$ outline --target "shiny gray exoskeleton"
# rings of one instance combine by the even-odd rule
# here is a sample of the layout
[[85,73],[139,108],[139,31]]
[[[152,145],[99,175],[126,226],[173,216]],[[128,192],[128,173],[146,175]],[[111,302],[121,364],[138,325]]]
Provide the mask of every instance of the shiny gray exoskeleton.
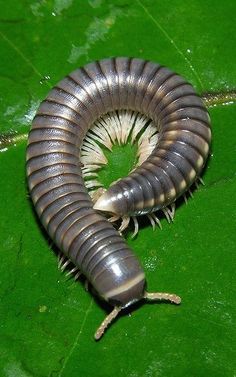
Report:
[[[168,69],[152,62],[130,58],[111,58],[92,63],[71,73],[56,85],[41,104],[34,119],[29,136],[27,152],[27,174],[31,196],[40,220],[55,243],[74,264],[79,267],[100,296],[115,307],[122,308],[145,297],[145,276],[138,260],[119,234],[99,211],[103,211],[121,216],[145,214],[163,208],[172,203],[187,190],[199,176],[208,156],[211,138],[210,121],[207,111],[201,99],[190,84],[181,77]],[[108,112],[120,109],[129,109],[144,114],[155,122],[159,131],[159,139],[155,149],[146,161],[127,177],[114,184],[99,198],[94,207],[83,181],[81,169],[80,151],[85,135],[95,120]]]

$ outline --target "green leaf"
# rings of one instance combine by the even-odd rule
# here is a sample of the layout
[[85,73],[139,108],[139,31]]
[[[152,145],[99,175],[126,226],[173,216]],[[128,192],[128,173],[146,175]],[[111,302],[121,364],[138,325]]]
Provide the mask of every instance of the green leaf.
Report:
[[[235,377],[235,229],[236,211],[234,201],[236,186],[236,127],[235,82],[236,78],[235,57],[235,21],[236,3],[232,0],[221,2],[214,0],[200,1],[107,0],[76,0],[21,1],[12,0],[1,3],[0,30],[0,91],[0,139],[2,150],[0,156],[1,181],[0,202],[0,240],[1,250],[0,285],[0,377],[86,376],[173,377],[194,376]],[[51,242],[36,217],[28,193],[25,175],[25,160],[26,138],[35,110],[50,88],[67,73],[87,62],[110,56],[134,56],[152,60],[165,65],[185,76],[201,93],[211,91],[221,93],[221,100],[210,108],[213,130],[212,154],[203,177],[205,182],[187,203],[178,206],[174,223],[169,225],[165,219],[161,219],[163,230],[153,230],[144,220],[137,238],[132,241],[127,233],[127,241],[140,259],[145,269],[149,289],[179,293],[183,301],[181,306],[162,304],[147,304],[136,307],[131,316],[124,314],[111,326],[101,341],[96,343],[92,336],[106,314],[103,305],[79,283],[68,279],[58,270],[56,257]],[[120,175],[127,173],[126,159],[118,157],[122,151],[117,148],[111,160],[111,172],[120,168]]]

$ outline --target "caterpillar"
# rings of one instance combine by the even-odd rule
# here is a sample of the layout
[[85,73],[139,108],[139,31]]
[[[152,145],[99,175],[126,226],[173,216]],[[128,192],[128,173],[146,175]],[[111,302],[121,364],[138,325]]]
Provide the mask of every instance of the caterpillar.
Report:
[[[46,99],[41,103],[33,120],[28,139],[26,163],[29,190],[37,213],[41,222],[56,245],[65,255],[86,277],[99,297],[108,302],[114,308],[95,333],[95,339],[99,339],[109,324],[121,310],[142,299],[153,300],[163,300],[178,304],[182,301],[178,295],[167,293],[151,293],[146,291],[146,283],[144,271],[137,258],[114,227],[106,218],[107,214],[118,218],[150,214],[160,209],[164,209],[187,191],[200,175],[208,156],[211,137],[210,118],[201,98],[197,95],[193,87],[183,78],[167,68],[153,62],[135,58],[117,57],[93,62],[72,72],[51,89]],[[151,154],[145,161],[126,177],[114,183],[93,203],[86,187],[82,173],[81,150],[86,134],[95,121],[108,113],[123,110],[131,110],[145,116],[152,121],[159,131],[158,140]]]

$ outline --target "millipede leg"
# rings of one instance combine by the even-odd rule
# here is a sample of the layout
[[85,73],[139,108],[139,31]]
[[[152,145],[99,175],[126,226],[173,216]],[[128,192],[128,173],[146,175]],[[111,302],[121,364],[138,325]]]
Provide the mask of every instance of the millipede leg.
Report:
[[161,230],[162,228],[162,226],[160,221],[157,216],[153,213],[149,213],[151,214],[147,214],[147,216],[152,226],[152,227],[154,231],[157,224]]
[[67,260],[66,256],[62,253],[61,252],[58,256],[58,268],[59,270],[62,269],[63,264],[67,261]]
[[[76,275],[73,276],[76,277],[79,272],[80,274],[79,268],[77,266],[71,269],[71,270],[67,272],[65,276],[67,277],[74,274],[76,271]],[[76,281],[76,278],[75,279]]]
[[130,221],[130,217],[129,216],[126,216],[122,217],[122,222],[118,230],[121,234],[128,226]]
[[162,209],[162,211],[164,214],[166,218],[168,223],[171,223],[171,219],[168,208],[166,207]]
[[193,194],[191,190],[189,188],[188,192],[191,198],[193,198]]
[[185,204],[188,204],[188,199],[185,193],[183,196]]
[[202,178],[200,177],[198,177],[199,182],[204,186],[205,186],[205,184]]
[[132,238],[133,238],[137,235],[139,228],[139,226],[137,218],[133,216],[132,218],[134,223],[134,231],[131,237]]
[[115,222],[121,218],[117,215],[114,216],[112,216],[109,218],[107,220],[112,223]]
[[75,282],[81,275],[82,274],[80,270],[79,270],[74,277]]
[[169,214],[172,221],[173,222],[174,221],[175,211],[175,203],[172,203],[170,206],[169,210]]
[[60,268],[62,272],[63,272],[66,268],[71,262],[69,259],[67,260],[62,264]]

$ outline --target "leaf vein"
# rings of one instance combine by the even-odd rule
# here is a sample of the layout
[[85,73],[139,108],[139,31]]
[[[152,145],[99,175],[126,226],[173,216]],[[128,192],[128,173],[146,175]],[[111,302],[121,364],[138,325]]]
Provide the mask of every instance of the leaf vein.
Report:
[[193,74],[197,80],[201,88],[202,90],[203,88],[203,84],[199,75],[196,70],[193,66],[189,59],[187,57],[181,50],[176,43],[173,38],[170,37],[170,36],[161,24],[157,21],[143,4],[140,0],[136,0],[140,7],[142,7],[144,11],[147,15],[153,22],[156,26],[163,34],[166,38],[173,46],[180,55],[185,61],[189,67]]
[[[9,45],[25,62],[27,65],[31,67],[34,72],[35,72],[42,80],[43,76],[40,72],[21,50],[15,45],[15,43],[10,40],[4,33],[0,31],[0,34],[1,36]],[[48,83],[46,84],[50,87]]]
[[58,375],[58,377],[61,377],[64,370],[65,370],[66,366],[68,363],[70,358],[78,344],[79,340],[85,326],[86,321],[91,310],[92,304],[93,304],[93,300],[92,298],[87,309],[85,313],[84,318],[81,324],[81,326],[75,339],[73,344],[72,345],[71,349],[70,349],[68,354],[64,361],[64,362],[60,371]]

